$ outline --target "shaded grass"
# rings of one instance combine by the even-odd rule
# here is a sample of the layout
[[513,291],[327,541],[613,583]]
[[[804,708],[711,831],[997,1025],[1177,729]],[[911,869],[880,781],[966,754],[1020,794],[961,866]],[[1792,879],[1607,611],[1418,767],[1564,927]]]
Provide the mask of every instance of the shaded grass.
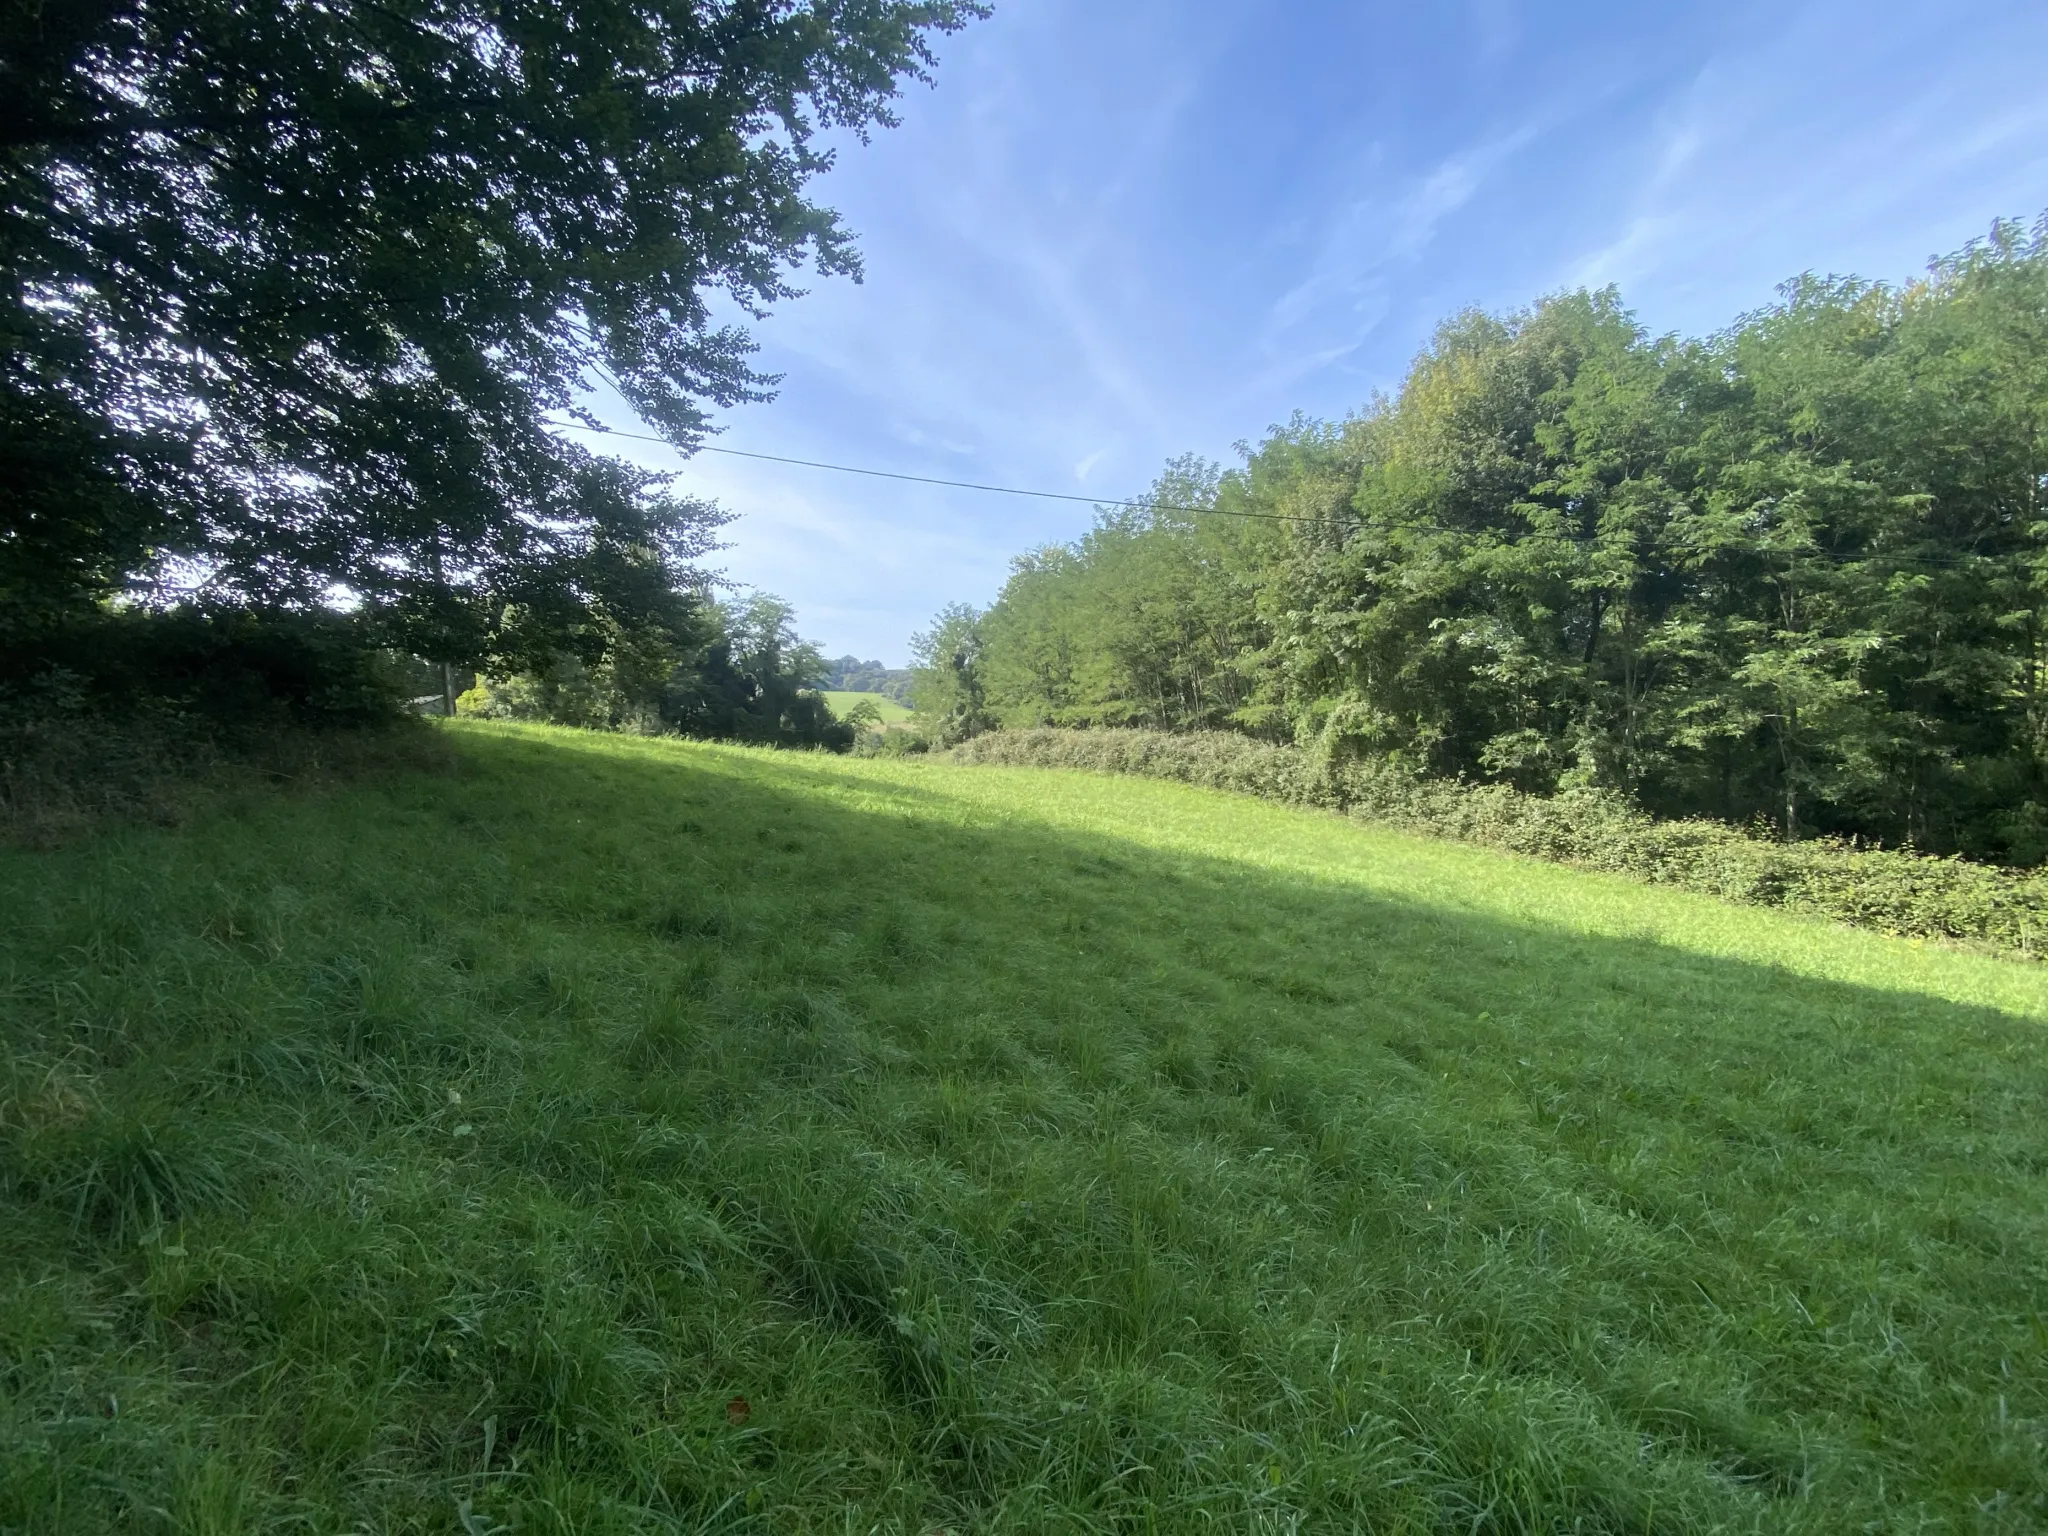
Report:
[[2033,971],[1169,784],[750,752],[507,728],[459,730],[462,777],[402,779],[1,862],[0,1529],[537,1530],[2034,1530],[2048,1520],[2047,982]]
[[443,743],[416,721],[399,717],[378,726],[321,729],[263,720],[241,728],[142,703],[126,710],[36,710],[0,696],[0,846],[49,847],[122,821],[174,825],[256,789],[325,789],[341,781],[392,773],[444,772],[452,767]]

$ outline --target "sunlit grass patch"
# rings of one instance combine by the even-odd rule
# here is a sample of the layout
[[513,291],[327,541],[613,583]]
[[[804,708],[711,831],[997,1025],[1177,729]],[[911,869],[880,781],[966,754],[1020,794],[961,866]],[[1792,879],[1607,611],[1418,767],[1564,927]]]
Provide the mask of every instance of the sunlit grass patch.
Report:
[[851,690],[829,690],[824,693],[824,698],[836,716],[844,718],[856,707],[864,703],[872,704],[884,725],[897,725],[909,723],[915,717],[912,709],[894,697],[876,692]]

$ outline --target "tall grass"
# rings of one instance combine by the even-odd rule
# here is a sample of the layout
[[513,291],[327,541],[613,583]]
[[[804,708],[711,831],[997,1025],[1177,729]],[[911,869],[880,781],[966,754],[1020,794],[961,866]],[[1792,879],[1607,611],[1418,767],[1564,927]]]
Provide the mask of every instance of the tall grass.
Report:
[[2047,985],[2040,972],[1174,785],[472,727],[453,732],[465,772],[389,780],[1,860],[0,1529],[1421,1531],[2034,1530],[2048,1519]]
[[442,742],[417,722],[402,718],[376,728],[319,729],[265,722],[258,728],[229,735],[174,712],[138,707],[120,713],[25,710],[0,699],[0,845],[49,847],[121,821],[173,825],[253,790],[281,787],[318,790],[349,779],[389,774],[447,771],[449,759]]

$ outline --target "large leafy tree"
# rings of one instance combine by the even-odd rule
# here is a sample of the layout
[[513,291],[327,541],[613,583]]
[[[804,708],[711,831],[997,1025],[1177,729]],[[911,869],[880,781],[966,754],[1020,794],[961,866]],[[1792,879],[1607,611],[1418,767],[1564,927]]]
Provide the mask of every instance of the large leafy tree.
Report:
[[0,601],[15,620],[61,613],[139,580],[175,580],[243,600],[308,604],[351,593],[421,648],[482,658],[544,653],[582,626],[675,618],[681,568],[708,535],[708,509],[668,495],[661,483],[564,443],[547,425],[603,380],[686,449],[704,432],[706,407],[764,396],[740,320],[790,295],[793,270],[856,271],[846,232],[804,189],[830,162],[829,136],[885,123],[899,82],[927,75],[932,37],[981,10],[968,0],[0,0]]
[[1087,538],[1024,559],[977,628],[986,710],[1007,723],[1228,724],[1540,792],[1573,785],[1622,793],[1659,812],[1773,820],[1787,837],[1841,832],[2030,863],[2048,856],[2048,220],[2030,230],[2010,223],[1905,286],[1805,278],[1722,334],[1696,343],[1648,336],[1612,293],[1559,294],[1513,316],[1459,315],[1439,330],[1397,393],[1338,426],[1296,421],[1249,453],[1243,468],[1161,498],[1252,518],[1113,513]]
[[913,663],[912,702],[918,713],[931,725],[943,743],[950,745],[987,729],[996,723],[989,711],[982,671],[981,615],[969,605],[955,603],[940,611],[929,630],[913,635],[911,645]]

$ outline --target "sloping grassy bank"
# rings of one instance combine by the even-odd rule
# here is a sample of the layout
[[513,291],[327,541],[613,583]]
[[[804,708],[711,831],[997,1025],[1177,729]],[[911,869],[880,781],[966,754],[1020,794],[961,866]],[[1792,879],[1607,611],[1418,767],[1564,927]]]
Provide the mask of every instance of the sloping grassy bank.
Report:
[[465,772],[354,787],[49,852],[1,854],[0,1529],[1395,1531],[2032,1530],[2048,1519],[2048,980],[2038,971],[1170,784],[473,727],[453,732]]
[[1885,933],[1957,941],[2019,958],[2040,958],[2048,935],[2048,871],[2004,869],[1902,850],[1859,848],[1829,837],[1784,843],[1710,820],[1658,821],[1618,796],[1585,790],[1538,797],[1501,785],[1477,785],[1416,776],[1382,761],[1333,762],[1302,750],[1227,733],[1039,728],[986,733],[952,749],[952,762],[1069,768],[1172,780],[1341,812],[1385,826],[1515,852],[1706,893],[1739,903],[1807,912]]
[[872,704],[878,712],[884,726],[906,724],[914,718],[914,712],[899,700],[888,695],[875,692],[848,690],[830,690],[823,695],[834,714],[843,719],[851,710],[864,703]]

